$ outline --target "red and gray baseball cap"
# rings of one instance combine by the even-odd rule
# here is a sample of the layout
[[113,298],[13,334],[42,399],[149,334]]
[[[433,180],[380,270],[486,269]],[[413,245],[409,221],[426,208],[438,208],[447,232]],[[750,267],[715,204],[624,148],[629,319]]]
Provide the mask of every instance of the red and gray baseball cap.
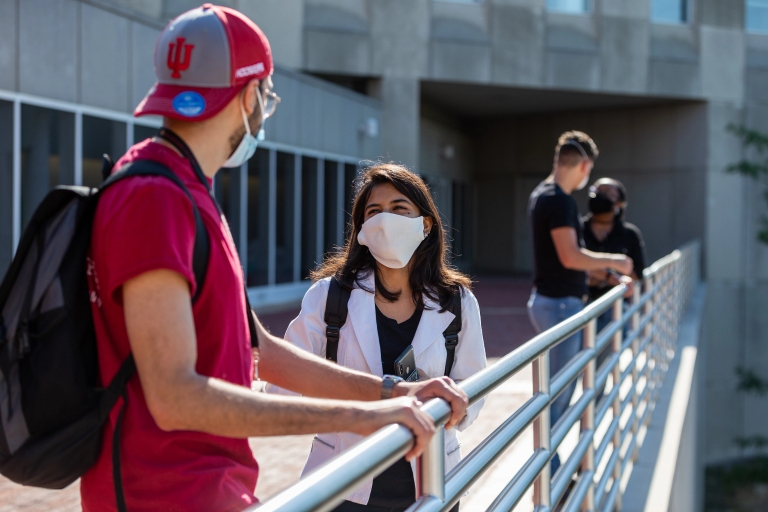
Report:
[[273,73],[273,63],[269,42],[259,27],[240,12],[227,7],[205,4],[198,8],[185,12],[170,22],[159,37],[155,52],[155,70],[157,81],[133,112],[135,116],[154,114],[187,121],[202,121],[214,116],[238,94],[244,85],[253,79],[264,79]]

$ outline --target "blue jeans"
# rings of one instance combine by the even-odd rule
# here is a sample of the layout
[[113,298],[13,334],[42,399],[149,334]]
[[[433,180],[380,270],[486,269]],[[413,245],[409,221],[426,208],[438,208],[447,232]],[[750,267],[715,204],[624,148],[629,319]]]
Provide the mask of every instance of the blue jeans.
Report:
[[[584,306],[582,299],[578,297],[551,298],[537,294],[534,288],[527,305],[529,317],[534,328],[540,333],[558,324],[581,311]],[[554,347],[550,351],[550,375],[553,376],[569,362],[582,348],[582,331],[579,331]],[[576,385],[573,380],[552,403],[550,407],[551,424],[554,425],[568,408]],[[553,475],[560,466],[559,456],[555,454],[552,459],[551,466],[551,471]]]

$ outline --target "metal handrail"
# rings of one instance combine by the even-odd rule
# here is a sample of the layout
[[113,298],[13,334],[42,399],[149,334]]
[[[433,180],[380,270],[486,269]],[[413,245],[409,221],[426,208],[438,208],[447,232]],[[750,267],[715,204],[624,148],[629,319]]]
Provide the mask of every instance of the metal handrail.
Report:
[[[558,504],[574,476],[577,482],[563,506],[563,511],[594,510],[609,512],[621,504],[620,482],[630,463],[636,460],[640,446],[638,432],[648,425],[667,367],[674,354],[678,323],[699,278],[699,242],[692,242],[656,262],[644,271],[642,286],[635,286],[632,305],[624,311],[625,285],[619,285],[572,317],[533,338],[495,363],[458,384],[468,395],[470,404],[476,403],[529,364],[533,364],[534,395],[487,437],[452,470],[444,476],[443,427],[450,414],[449,404],[441,399],[432,399],[421,407],[435,422],[439,429],[418,462],[417,492],[419,497],[407,512],[448,511],[469,488],[530,424],[534,425],[534,449],[532,455],[490,506],[489,511],[511,510],[533,484],[536,512],[546,512]],[[247,510],[302,512],[332,510],[352,491],[365,481],[379,474],[406,453],[413,444],[413,434],[404,426],[390,425],[369,436],[263,504]],[[579,330],[584,330],[584,348],[554,376],[549,375],[549,350]],[[559,392],[580,375],[583,381],[583,394],[563,415],[555,426],[550,423],[549,406]],[[552,478],[549,459],[577,420],[581,422],[580,438],[572,453]],[[611,308],[613,320],[598,337],[596,331],[597,318]],[[606,420],[610,409],[610,424],[602,438],[595,438],[596,427]],[[596,367],[597,355],[605,348],[613,352],[600,369]],[[599,390],[610,383],[610,388],[599,403],[594,402]],[[629,350],[632,361],[622,368],[620,356]],[[623,397],[621,389],[628,380],[630,389]],[[607,453],[609,457],[604,469],[598,471]],[[623,339],[625,325],[630,335]]]

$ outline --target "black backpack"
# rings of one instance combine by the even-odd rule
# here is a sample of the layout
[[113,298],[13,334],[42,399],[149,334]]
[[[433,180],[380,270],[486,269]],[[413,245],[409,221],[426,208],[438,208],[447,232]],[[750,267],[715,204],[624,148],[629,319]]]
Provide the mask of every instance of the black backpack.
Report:
[[[341,327],[345,324],[348,314],[348,304],[351,294],[351,290],[343,287],[334,276],[330,281],[324,317],[326,325],[326,359],[336,363],[338,356],[338,347]],[[453,296],[451,308],[454,318],[443,333],[447,354],[446,364],[444,375],[449,376],[455,360],[455,350],[458,344],[462,321],[461,304],[461,293],[458,289]]]
[[[130,176],[163,176],[179,186],[192,202],[196,226],[193,260],[193,270],[198,285],[193,301],[200,295],[207,269],[210,243],[195,201],[181,180],[168,168],[154,161],[137,161],[121,168],[97,189],[74,186],[59,186],[47,195],[36,210],[24,232],[13,260],[0,286],[0,474],[19,484],[54,489],[64,488],[81,476],[94,464],[100,454],[102,426],[119,397],[124,397],[112,441],[113,472],[118,510],[125,511],[120,469],[120,430],[126,397],[126,384],[135,372],[134,358],[130,354],[109,384],[100,388],[96,342],[87,274],[90,270],[87,260],[95,211],[102,192],[115,183]],[[171,132],[161,131],[160,136],[172,143],[190,160],[200,180],[210,189],[193,155],[182,141]],[[252,344],[257,345],[255,325],[250,313],[248,317]],[[105,155],[104,175],[108,176],[112,168],[110,159]],[[246,306],[250,309],[246,292]]]

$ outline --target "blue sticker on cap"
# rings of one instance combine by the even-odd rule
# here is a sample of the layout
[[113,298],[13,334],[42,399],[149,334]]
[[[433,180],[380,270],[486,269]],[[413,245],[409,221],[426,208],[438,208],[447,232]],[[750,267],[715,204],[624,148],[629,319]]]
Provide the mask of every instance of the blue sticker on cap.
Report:
[[194,117],[200,115],[205,110],[206,104],[205,100],[199,93],[192,91],[186,91],[177,95],[173,100],[172,105],[174,110],[181,115],[188,117]]

